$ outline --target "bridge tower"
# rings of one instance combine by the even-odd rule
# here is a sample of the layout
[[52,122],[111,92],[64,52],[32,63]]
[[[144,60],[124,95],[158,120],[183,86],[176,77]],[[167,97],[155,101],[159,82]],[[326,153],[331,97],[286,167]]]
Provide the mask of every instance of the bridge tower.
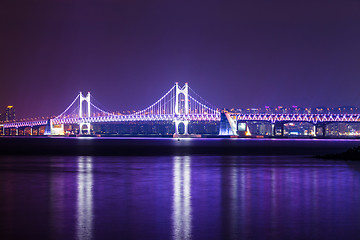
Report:
[[[189,121],[182,118],[182,116],[190,114],[189,113],[189,98],[188,89],[188,85],[187,81],[182,89],[179,86],[177,81],[175,84],[175,121],[174,119],[175,125],[175,135],[179,135],[179,124],[183,123],[184,125],[184,135],[188,135],[188,127]],[[180,99],[180,94],[184,94],[184,109],[182,109],[179,103]]]
[[[79,95],[80,102],[79,109],[79,119],[81,119],[79,125],[79,134],[83,134],[82,133],[83,126],[86,126],[88,130],[88,133],[90,133],[90,127],[91,127],[90,123],[85,120],[84,117],[89,117],[91,116],[91,112],[90,108],[91,102],[90,92],[87,93],[86,97],[83,96],[82,92],[80,92]],[[87,104],[87,107],[86,112],[84,115],[83,107],[82,103],[83,103],[84,100]]]
[[181,113],[181,109],[179,103],[179,99],[180,101],[179,95],[182,94],[184,95],[185,107],[184,111],[185,110],[183,114],[189,114],[189,102],[188,87],[188,83],[186,82],[184,87],[182,88],[179,87],[178,82],[174,83],[176,84],[175,91],[176,89],[175,98],[175,113],[176,115],[180,115]]

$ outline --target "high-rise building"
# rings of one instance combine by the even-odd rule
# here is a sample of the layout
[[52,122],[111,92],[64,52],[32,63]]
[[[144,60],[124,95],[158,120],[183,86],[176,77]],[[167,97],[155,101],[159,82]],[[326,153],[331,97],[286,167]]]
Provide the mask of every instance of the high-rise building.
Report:
[[16,109],[12,106],[7,106],[5,114],[5,121],[11,121],[16,119],[15,110]]

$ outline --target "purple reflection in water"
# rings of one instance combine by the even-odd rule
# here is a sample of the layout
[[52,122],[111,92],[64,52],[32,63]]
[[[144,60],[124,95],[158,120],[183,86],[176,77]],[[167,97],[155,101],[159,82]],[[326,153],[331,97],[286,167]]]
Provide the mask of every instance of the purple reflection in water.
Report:
[[360,236],[360,170],[360,164],[337,161],[325,161],[300,157],[223,157],[211,156],[142,157],[24,157],[2,157],[0,164],[0,239],[24,239],[29,236],[40,239],[233,239],[353,239]]
[[93,194],[92,189],[93,191],[92,160],[92,156],[79,156],[78,159],[78,175],[77,180],[78,184],[77,189],[78,187],[77,196],[77,239],[79,240],[92,239],[93,215]]
[[175,240],[184,239],[191,239],[191,157],[187,156],[174,156],[173,179],[173,217],[173,236]]

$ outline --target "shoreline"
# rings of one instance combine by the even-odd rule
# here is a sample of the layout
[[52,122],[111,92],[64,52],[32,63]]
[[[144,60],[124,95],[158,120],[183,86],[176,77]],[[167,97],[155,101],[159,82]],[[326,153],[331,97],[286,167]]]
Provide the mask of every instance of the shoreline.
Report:
[[321,155],[315,156],[315,158],[320,158],[326,160],[335,160],[354,161],[360,161],[360,146],[358,147],[353,147],[349,149],[346,151],[338,153]]

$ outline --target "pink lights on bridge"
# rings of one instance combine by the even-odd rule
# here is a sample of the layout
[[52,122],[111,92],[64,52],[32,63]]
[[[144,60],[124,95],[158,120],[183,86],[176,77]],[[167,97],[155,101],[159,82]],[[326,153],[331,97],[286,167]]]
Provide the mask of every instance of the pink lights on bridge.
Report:
[[[171,121],[184,122],[187,124],[188,121],[220,121],[220,112],[215,108],[209,107],[203,99],[199,96],[189,87],[187,82],[182,88],[176,82],[175,85],[158,100],[148,107],[140,111],[124,115],[118,115],[104,110],[93,104],[92,97],[89,92],[85,98],[80,92],[72,102],[61,114],[56,117],[51,119],[52,124],[80,124],[80,125],[93,123],[112,122],[153,121]],[[44,121],[15,122],[15,123],[4,124],[4,128],[14,128],[41,125],[46,125],[48,121],[44,120]],[[85,106],[83,106],[83,102],[87,102]]]
[[[118,115],[101,109],[93,103],[93,97],[88,93],[85,98],[80,92],[68,107],[61,114],[56,117],[51,119],[52,124],[70,124],[89,125],[92,123],[115,122],[157,121],[174,121],[175,125],[181,122],[187,125],[189,121],[220,121],[221,115],[217,108],[213,107],[189,87],[187,83],[182,87],[179,87],[178,83],[174,83],[176,84],[158,100],[148,107],[140,111],[128,114]],[[360,122],[360,114],[245,114],[229,113],[237,121],[263,121],[273,123],[280,122],[284,123],[289,122],[308,122],[314,124],[323,123],[344,122],[349,123],[356,122]],[[9,123],[2,124],[4,128],[17,128],[24,127],[43,126],[47,124],[47,120],[38,120],[34,121],[29,121]],[[82,105],[83,102],[87,102],[85,106]],[[269,108],[267,105],[265,108]]]
[[43,126],[47,124],[47,120],[39,120],[37,121],[31,121],[21,122],[7,123],[3,124],[4,128],[13,128],[26,127]]

